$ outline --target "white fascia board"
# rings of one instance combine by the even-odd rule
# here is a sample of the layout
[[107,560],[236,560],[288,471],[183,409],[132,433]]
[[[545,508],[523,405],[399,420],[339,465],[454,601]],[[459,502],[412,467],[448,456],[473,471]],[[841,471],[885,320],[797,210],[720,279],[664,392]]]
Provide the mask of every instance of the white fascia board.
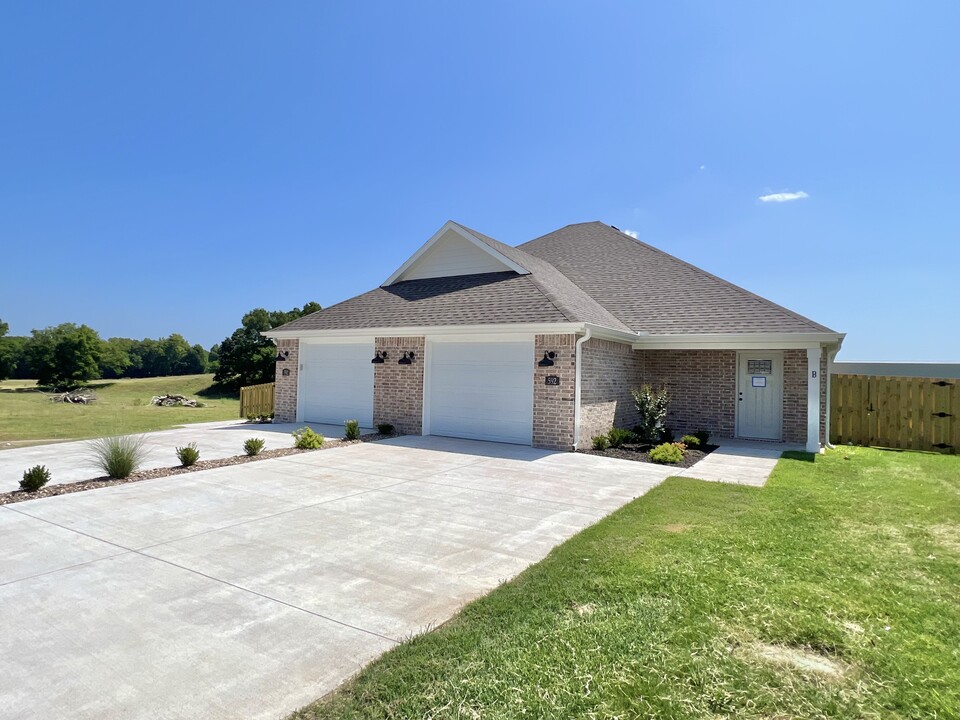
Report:
[[386,280],[380,286],[385,287],[393,284],[408,270],[448,231],[452,231],[478,248],[490,255],[510,269],[522,275],[530,274],[528,270],[517,264],[452,221],[448,220],[440,229]]
[[480,334],[481,335],[526,333],[531,334],[553,334],[580,333],[584,331],[584,323],[512,323],[506,324],[394,327],[318,330],[273,330],[260,333],[266,337],[273,339],[289,338],[294,339],[331,338],[404,337],[425,336],[462,335]]
[[589,328],[591,333],[591,337],[601,339],[628,344],[633,344],[639,342],[650,334],[643,332],[623,331],[591,323],[585,323],[585,328]]
[[678,335],[648,335],[634,342],[632,347],[637,350],[650,349],[654,350],[665,349],[719,349],[746,350],[803,349],[816,348],[826,345],[839,345],[844,338],[844,334],[828,333],[751,333],[749,334],[700,334]]

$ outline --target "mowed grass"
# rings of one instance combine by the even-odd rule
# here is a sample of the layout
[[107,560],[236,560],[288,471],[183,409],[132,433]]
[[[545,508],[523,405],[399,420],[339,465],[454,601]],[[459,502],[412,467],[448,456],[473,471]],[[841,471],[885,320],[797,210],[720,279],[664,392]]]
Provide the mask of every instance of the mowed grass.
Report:
[[[94,381],[90,386],[98,398],[92,405],[75,405],[51,402],[44,394],[34,391],[35,382],[9,380],[0,383],[0,447],[28,445],[46,441],[87,438],[134,433],[168,428],[186,423],[236,419],[239,415],[239,399],[230,396],[197,398],[197,393],[211,386],[212,374],[153,378]],[[152,397],[168,393],[184,395],[201,400],[206,406],[202,408],[160,407],[150,405]]]
[[960,457],[845,448],[816,457],[798,453],[780,461],[767,487],[759,489],[674,478],[558,547],[543,561],[466,608],[446,626],[399,646],[372,664],[334,695],[291,716],[299,720],[328,718],[960,718]]

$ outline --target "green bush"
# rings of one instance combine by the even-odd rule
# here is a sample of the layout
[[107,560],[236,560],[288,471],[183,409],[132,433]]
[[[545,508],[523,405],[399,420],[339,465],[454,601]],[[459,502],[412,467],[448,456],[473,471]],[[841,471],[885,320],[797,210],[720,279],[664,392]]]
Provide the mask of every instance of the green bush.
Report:
[[393,425],[389,423],[381,423],[377,425],[378,432],[382,435],[392,435],[395,429]]
[[630,430],[622,428],[613,428],[607,435],[610,447],[615,448],[620,448],[623,444],[633,442],[635,439],[635,434]]
[[681,462],[684,455],[684,451],[678,444],[670,443],[664,443],[650,450],[650,459],[654,462],[664,464],[673,464]]
[[360,429],[358,420],[345,420],[345,439],[350,441],[355,440],[359,440],[360,436]]
[[246,455],[252,457],[258,455],[264,448],[265,444],[265,440],[261,438],[249,438],[243,443],[243,448]]
[[696,435],[692,435],[688,434],[681,437],[680,442],[689,447],[697,447],[701,444],[700,440]]
[[196,443],[191,443],[186,446],[176,448],[176,454],[183,467],[189,467],[195,464],[199,458],[200,454]]
[[591,440],[592,440],[592,446],[594,450],[602,451],[607,449],[609,447],[610,443],[609,439],[607,435],[601,434],[602,435],[593,436]]
[[20,483],[20,490],[27,492],[36,492],[49,483],[51,476],[50,472],[44,465],[36,465],[23,473],[23,477]]
[[89,443],[95,465],[111,478],[124,479],[128,477],[140,467],[146,455],[146,451],[143,438],[136,436],[120,436],[95,439]]
[[317,449],[323,446],[325,439],[322,435],[318,434],[308,427],[303,427],[293,433],[294,441],[294,446],[299,449]]
[[701,447],[707,445],[710,436],[710,432],[702,429],[698,429],[698,430],[692,434],[699,439]]
[[635,389],[631,391],[640,420],[634,431],[641,443],[653,443],[661,439],[665,429],[664,423],[670,399],[666,389],[655,390],[649,385],[644,385],[639,389]]

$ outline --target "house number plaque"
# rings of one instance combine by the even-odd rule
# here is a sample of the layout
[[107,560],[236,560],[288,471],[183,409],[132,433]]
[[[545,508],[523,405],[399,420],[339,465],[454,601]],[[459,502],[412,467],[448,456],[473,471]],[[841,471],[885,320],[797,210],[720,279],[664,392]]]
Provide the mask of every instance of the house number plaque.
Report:
[[560,386],[560,377],[556,375],[546,375],[545,378],[545,385],[550,386]]

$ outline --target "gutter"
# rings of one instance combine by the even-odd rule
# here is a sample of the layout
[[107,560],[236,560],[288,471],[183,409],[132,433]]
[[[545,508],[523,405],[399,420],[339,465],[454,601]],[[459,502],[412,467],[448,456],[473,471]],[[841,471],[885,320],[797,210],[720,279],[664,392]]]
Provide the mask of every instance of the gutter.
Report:
[[573,450],[577,450],[579,442],[581,421],[581,400],[582,354],[582,345],[592,337],[592,330],[589,325],[585,325],[585,334],[575,342],[575,390],[574,427]]

